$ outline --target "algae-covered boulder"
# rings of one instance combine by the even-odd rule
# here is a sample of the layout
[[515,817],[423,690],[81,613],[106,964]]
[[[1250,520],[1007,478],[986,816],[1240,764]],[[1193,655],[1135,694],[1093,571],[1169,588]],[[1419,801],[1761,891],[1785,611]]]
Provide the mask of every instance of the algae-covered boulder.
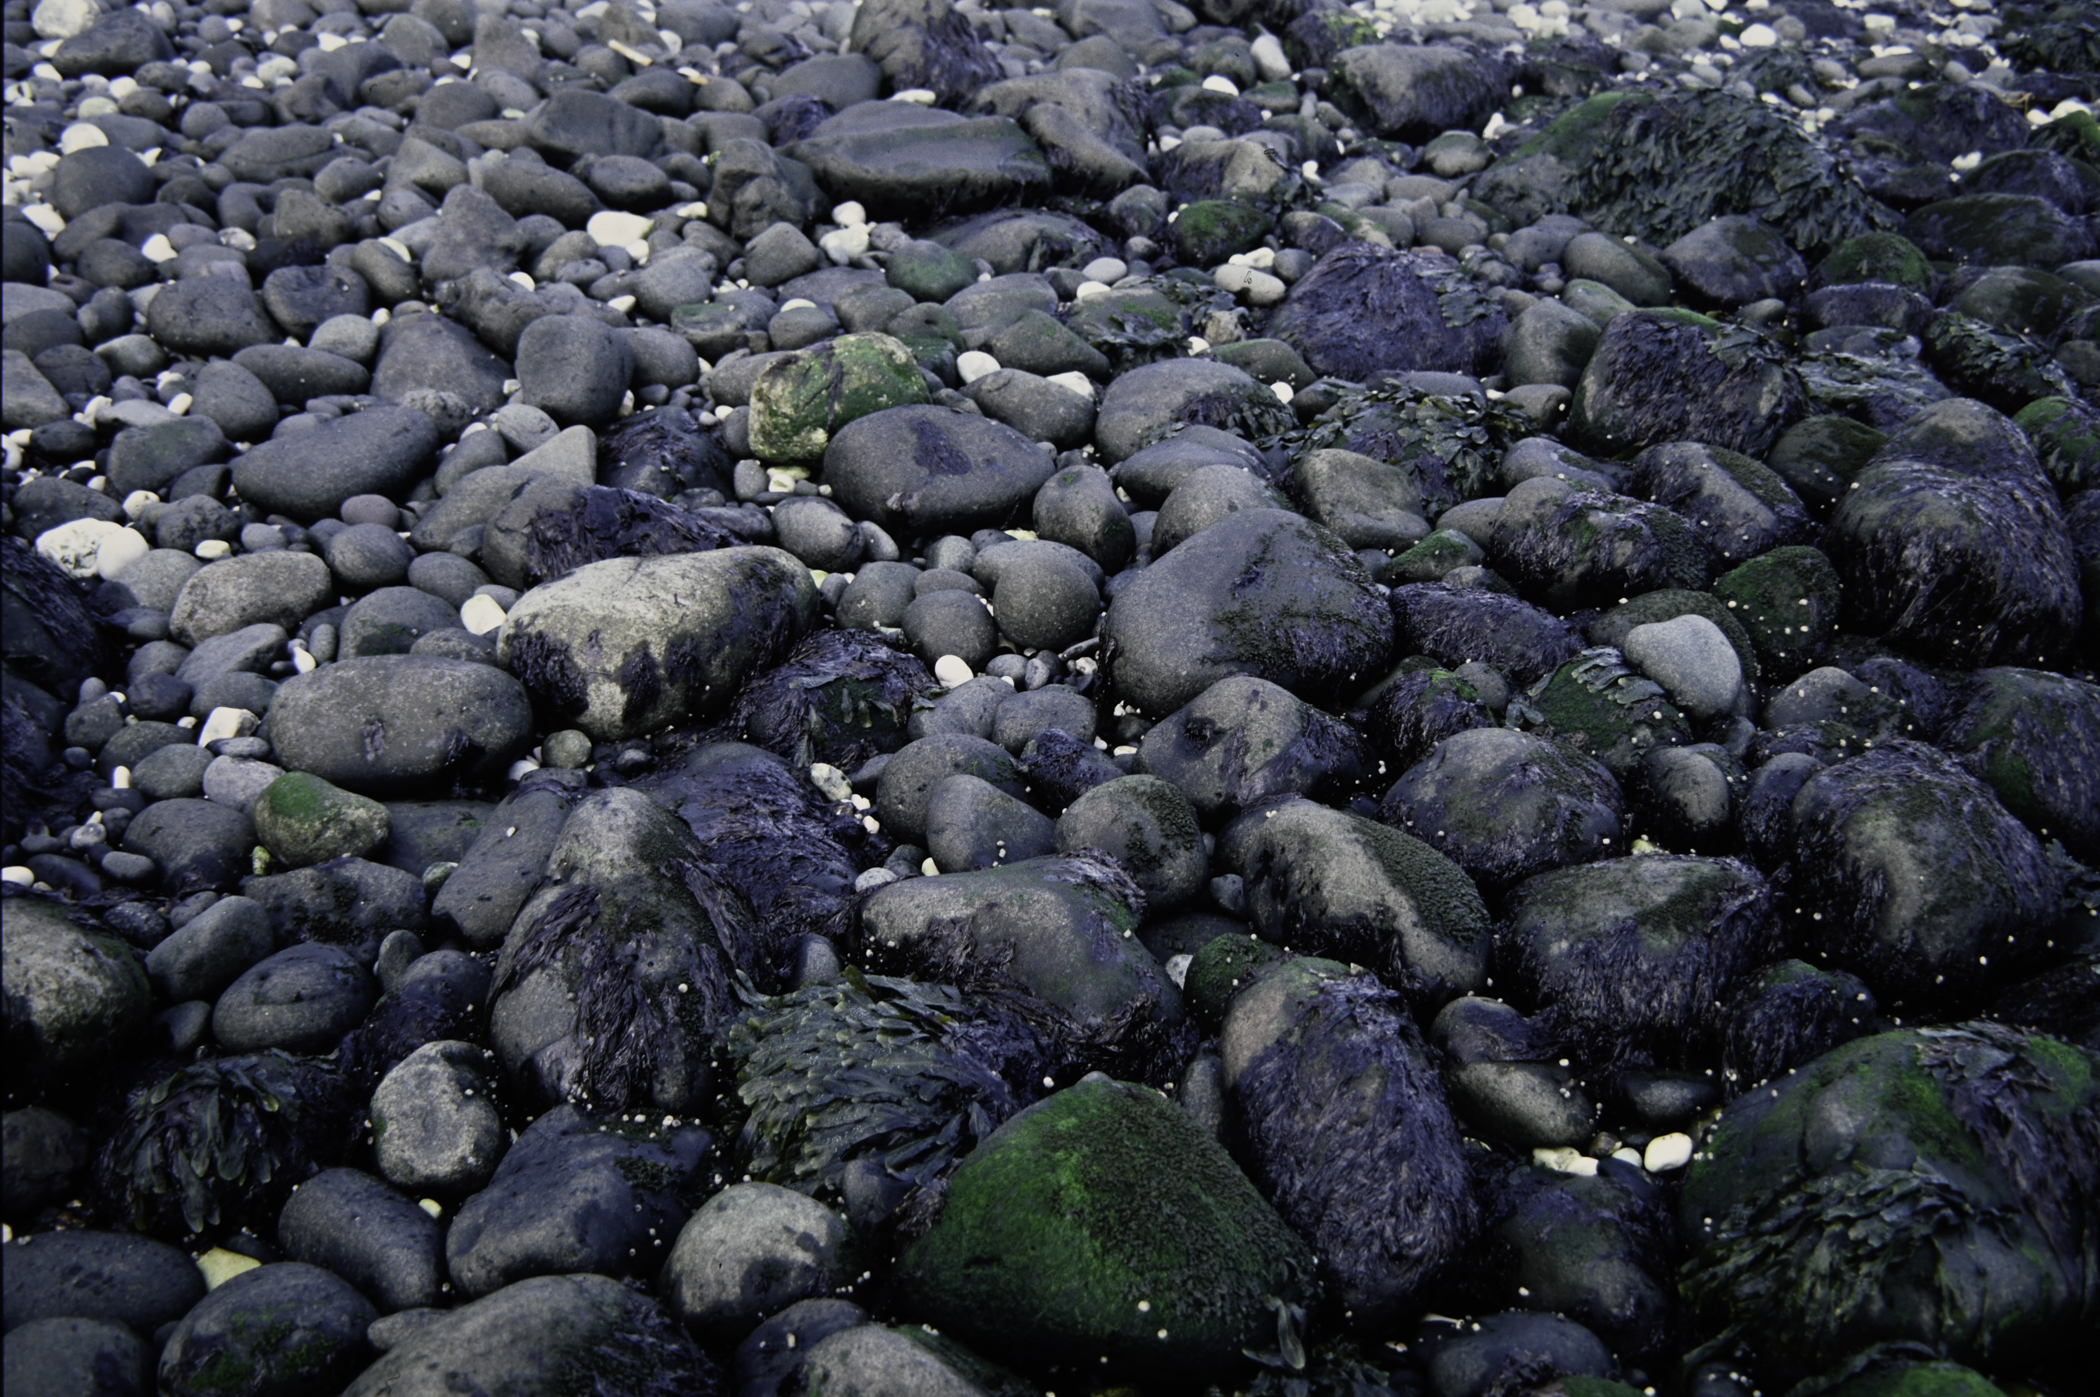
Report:
[[787,653],[815,619],[819,600],[808,569],[791,555],[772,547],[738,547],[699,553],[597,562],[530,591],[511,608],[498,639],[497,661],[520,677],[549,718],[606,741],[641,734],[696,713],[710,713],[726,705],[744,677]]
[[1900,737],[1810,776],[1788,809],[1793,856],[1784,873],[1781,902],[1804,941],[1892,997],[1959,1001],[1975,998],[1991,985],[2006,983],[2039,955],[2060,912],[2064,876],[2033,833],[2007,812],[1992,791],[1942,751]]
[[1564,1315],[1580,1322],[1610,1343],[1623,1361],[1652,1361],[1669,1351],[1665,1346],[1676,1333],[1673,1275],[1676,1241],[1661,1191],[1639,1170],[1611,1162],[1594,1174],[1568,1174],[1524,1164],[1510,1168],[1490,1195],[1484,1189],[1484,1237],[1508,1263],[1495,1278],[1498,1302]]
[[1657,748],[1687,745],[1692,739],[1691,726],[1682,713],[1665,698],[1662,686],[1630,669],[1619,651],[1609,646],[1586,650],[1510,702],[1508,725],[1551,737],[1596,759],[1617,778],[1625,781],[1649,753]]
[[1683,519],[1718,567],[1728,567],[1783,545],[1806,543],[1814,528],[1804,504],[1784,480],[1760,462],[1735,451],[1696,442],[1676,441],[1651,447],[1635,459],[1628,490],[1638,497],[1668,506]]
[[1481,884],[1498,891],[1538,873],[1607,856],[1621,840],[1625,801],[1616,778],[1598,762],[1542,737],[1499,727],[1478,727],[1450,736],[1400,776],[1383,798],[1381,818],[1450,858]]
[[1845,972],[1821,969],[1799,960],[1786,960],[1765,967],[1727,1009],[1723,1029],[1723,1085],[1731,1097],[1756,1088],[1810,1062],[1839,1045],[1875,1031],[1877,1000],[1861,980]]
[[293,869],[345,856],[363,858],[384,844],[390,835],[391,818],[386,805],[335,786],[306,772],[290,772],[269,784],[257,799],[253,813],[258,838],[273,857]]
[[1368,707],[1368,731],[1389,757],[1388,770],[1405,770],[1426,758],[1443,741],[1465,731],[1496,726],[1498,716],[1467,677],[1435,665],[1409,669],[1406,664],[1422,664],[1419,659],[1403,663],[1403,672],[1381,684]]
[[1021,991],[1052,1007],[1067,1021],[1074,1049],[1089,1065],[1154,1082],[1181,1067],[1188,1034],[1177,989],[1134,934],[1145,901],[1135,882],[1115,863],[1087,853],[1030,859],[1002,867],[907,880],[880,887],[861,907],[869,968],[948,981],[969,989],[980,985]]
[[686,1113],[713,1097],[717,1040],[732,1014],[730,976],[757,963],[748,910],[714,880],[703,845],[679,819],[639,790],[614,789],[592,794],[572,812],[546,864],[547,879],[519,911],[498,960],[490,1003],[490,1040],[507,1074],[528,1099],[550,1106],[574,1099],[596,1110],[639,1108]]
[[2100,688],[2078,679],[2037,670],[1996,668],[1976,672],[1956,688],[1956,706],[1943,735],[1945,749],[1962,757],[1966,766],[1990,785],[2009,810],[2043,838],[2059,837],[2076,856],[2089,861],[2100,856]]
[[882,409],[927,401],[926,381],[907,345],[886,334],[870,333],[839,336],[767,364],[751,389],[749,432],[752,452],[763,461],[806,462],[821,459],[833,435],[847,423]]
[[2100,1090],[2091,1056],[2059,1041],[1979,1021],[1950,1028],[1905,1029],[1853,1042],[1730,1106],[1690,1171],[1677,1211],[1694,1251],[1683,1272],[1684,1297],[1708,1329],[1738,1329],[1776,1371],[1796,1378],[1876,1343],[1923,1343],[1964,1362],[2025,1358],[2071,1340],[2096,1305],[2094,1209],[2100,1205]]
[[1439,581],[1394,586],[1390,598],[1395,630],[1395,654],[1428,656],[1449,670],[1474,661],[1492,666],[1514,684],[1529,684],[1574,658],[1582,651],[1582,635],[1572,625],[1544,609],[1519,598],[1480,588],[1459,588]]
[[751,678],[738,693],[729,723],[745,739],[801,767],[820,761],[851,772],[879,753],[894,752],[908,741],[907,724],[915,700],[936,686],[925,665],[913,655],[892,648],[868,632],[840,629],[813,632],[777,665]]
[[1222,679],[1147,731],[1138,748],[1136,770],[1172,782],[1206,819],[1228,817],[1281,794],[1343,793],[1366,775],[1370,763],[1361,738],[1353,729],[1265,679],[1242,675]]
[[1569,425],[1569,439],[1581,449],[1608,456],[1667,440],[1693,440],[1760,457],[1806,409],[1802,387],[1777,343],[1748,325],[1731,327],[1684,310],[1645,310],[1619,316],[1611,320],[1576,389]]
[[1458,865],[1418,839],[1362,817],[1293,798],[1248,810],[1224,831],[1218,842],[1218,857],[1244,879],[1249,919],[1266,938],[1305,953],[1329,956],[1370,966],[1422,1004],[1432,1005],[1479,988],[1484,978],[1488,938],[1487,915],[1475,885]]
[[1290,689],[1317,705],[1328,706],[1348,684],[1368,678],[1385,661],[1391,641],[1392,617],[1359,561],[1335,535],[1287,510],[1242,510],[1201,531],[1138,575],[1110,604],[1103,631],[1103,659],[1113,692],[1143,711],[1163,714],[1181,707],[1230,674],[1252,674]]
[[1562,609],[1612,603],[1658,588],[1703,589],[1711,575],[1708,554],[1697,533],[1679,515],[1665,506],[1630,497],[1576,488],[1552,477],[1538,476],[1520,483],[1505,499],[1487,541],[1489,560],[1520,587],[1541,595],[1548,605]]
[[1331,1309],[1361,1329],[1390,1323],[1418,1303],[1426,1288],[1459,1258],[1476,1233],[1478,1214],[1460,1143],[1439,1076],[1401,997],[1374,978],[1328,960],[1295,958],[1257,976],[1233,998],[1219,1039],[1226,1083],[1236,1102],[1254,1175],[1288,1223],[1312,1243]]
[[1295,284],[1269,327],[1270,334],[1295,348],[1315,371],[1361,381],[1377,373],[1419,370],[1476,374],[1488,367],[1509,324],[1507,313],[1450,259],[1433,250],[1399,251],[1352,239],[1335,247]]
[[1510,894],[1507,918],[1496,934],[1496,978],[1508,977],[1518,994],[1539,1005],[1545,1025],[1585,1062],[1685,1065],[1709,1034],[1714,1003],[1726,999],[1770,955],[1776,941],[1771,889],[1754,868],[1735,860],[1666,855],[1622,858],[1549,872],[1526,881]]
[[510,1285],[447,1313],[408,1334],[347,1388],[344,1397],[448,1397],[461,1392],[506,1392],[521,1397],[553,1397],[594,1387],[645,1397],[717,1393],[721,1381],[717,1368],[671,1315],[648,1296],[603,1275],[541,1276]]
[[1842,595],[1838,574],[1827,556],[1813,547],[1798,545],[1774,549],[1729,571],[1715,582],[1712,594],[1748,635],[1760,666],[1770,670],[1773,678],[1783,682],[1811,668],[1823,653],[1837,628]]
[[1272,1210],[1225,1151],[1183,1109],[1145,1086],[1091,1078],[1020,1113],[979,1145],[950,1179],[945,1206],[930,1230],[901,1253],[896,1283],[909,1313],[995,1356],[1036,1364],[1071,1363],[1082,1355],[1107,1374],[1168,1377],[1229,1371],[1246,1351],[1275,1347],[1289,1307],[1311,1299],[1313,1259],[1306,1245]]
[[983,988],[965,996],[949,985],[857,973],[840,982],[815,984],[754,1002],[729,1032],[726,1046],[737,1064],[738,1096],[749,1109],[737,1145],[738,1158],[752,1177],[842,1202],[858,1229],[881,1224],[918,1188],[935,1185],[999,1124],[1040,1096],[1045,1075],[1061,1068],[1064,1030],[1054,1011],[1024,994]]

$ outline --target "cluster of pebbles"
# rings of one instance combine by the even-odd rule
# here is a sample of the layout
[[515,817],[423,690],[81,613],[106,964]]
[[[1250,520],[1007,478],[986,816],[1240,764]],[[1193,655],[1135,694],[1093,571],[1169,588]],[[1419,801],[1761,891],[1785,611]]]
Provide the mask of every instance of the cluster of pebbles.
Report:
[[4,1325],[9,1394],[1264,1394],[1433,1397],[2063,1397],[2090,1390],[2100,1277],[2100,18],[2088,0],[1069,0],[1034,10],[971,0],[5,0],[4,421]]

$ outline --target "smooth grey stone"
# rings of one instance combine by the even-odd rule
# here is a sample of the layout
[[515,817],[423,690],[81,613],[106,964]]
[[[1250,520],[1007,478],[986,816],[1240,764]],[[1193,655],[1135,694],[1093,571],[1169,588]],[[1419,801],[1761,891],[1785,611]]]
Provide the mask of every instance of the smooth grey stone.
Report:
[[759,1320],[793,1303],[852,1289],[862,1265],[847,1219],[802,1193],[767,1183],[737,1183],[721,1191],[696,1210],[679,1233],[658,1281],[667,1308],[701,1336],[741,1337]]
[[147,1344],[128,1327],[113,1320],[67,1317],[38,1320],[11,1328],[5,1336],[4,1383],[9,1393],[78,1397],[139,1397],[154,1390],[153,1360]]
[[350,1168],[328,1169],[298,1185],[278,1217],[278,1242],[288,1259],[324,1268],[356,1287],[382,1314],[442,1304],[445,1279],[443,1228],[439,1220],[382,1180]]
[[509,1146],[494,1087],[494,1059],[487,1050],[466,1042],[440,1040],[420,1046],[382,1078],[372,1097],[376,1158],[380,1173],[400,1190],[462,1198],[486,1185]]
[[332,945],[300,944],[274,954],[244,971],[216,1000],[212,1029],[219,1043],[234,1053],[274,1048],[303,1053],[324,1053],[333,1049],[347,1032],[361,1023],[376,997],[376,987],[368,970],[349,952]]
[[1177,787],[1154,776],[1130,775],[1091,788],[1065,809],[1055,825],[1055,844],[1060,853],[1097,849],[1118,859],[1146,894],[1148,911],[1173,908],[1197,896],[1208,883],[1209,864],[1195,807]]
[[245,971],[272,954],[276,942],[265,908],[247,897],[229,896],[219,900],[164,939],[145,956],[146,971],[157,995],[166,1003],[215,999]]
[[205,1295],[205,1279],[190,1256],[175,1247],[138,1234],[69,1229],[20,1237],[0,1245],[0,1295],[4,1295],[4,1326],[7,1331],[38,1320],[69,1316],[118,1322],[139,1334],[152,1334],[163,1324],[179,1319]]
[[202,1397],[219,1391],[225,1370],[249,1372],[249,1390],[262,1395],[336,1390],[363,1369],[372,1354],[365,1334],[378,1315],[371,1304],[343,1279],[322,1268],[293,1261],[256,1266],[221,1283],[184,1315],[162,1349],[159,1366],[160,1391],[170,1397]]

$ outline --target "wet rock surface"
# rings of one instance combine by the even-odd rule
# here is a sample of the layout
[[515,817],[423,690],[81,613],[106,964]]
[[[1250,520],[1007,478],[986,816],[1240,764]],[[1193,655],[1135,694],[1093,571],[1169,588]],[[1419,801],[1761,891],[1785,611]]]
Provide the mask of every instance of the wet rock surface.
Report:
[[2100,1309],[2100,684],[2100,63],[2090,6],[2054,0],[1070,0],[1035,10],[977,0],[8,0],[0,235],[0,902],[8,1058],[1,1210],[9,1392],[1214,1394],[1218,1397],[2075,1396]]

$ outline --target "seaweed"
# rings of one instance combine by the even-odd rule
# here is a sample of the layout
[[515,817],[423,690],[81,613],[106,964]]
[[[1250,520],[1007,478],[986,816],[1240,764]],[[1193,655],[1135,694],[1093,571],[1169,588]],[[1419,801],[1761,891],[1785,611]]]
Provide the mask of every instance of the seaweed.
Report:
[[1482,589],[1460,589],[1441,582],[1404,585],[1393,589],[1390,600],[1395,622],[1395,652],[1427,655],[1449,669],[1475,659],[1499,669],[1512,685],[1528,684],[1551,673],[1583,650],[1581,635],[1573,626],[1539,607],[1518,598]]
[[936,687],[924,664],[913,655],[895,650],[871,633],[851,630],[825,630],[808,635],[781,663],[748,681],[739,692],[725,726],[740,737],[802,768],[821,761],[851,772],[877,755],[898,750],[909,740],[907,726],[913,704]]
[[2100,72],[2100,30],[2095,27],[2092,6],[2084,0],[2059,0],[2053,4],[2007,5],[2003,12],[2005,26],[1997,43],[1999,55],[2018,66],[2061,74]]
[[293,1186],[339,1160],[354,1141],[356,1093],[343,1060],[297,1058],[275,1049],[260,1053],[225,1057],[181,1068],[133,1094],[96,1168],[107,1205],[139,1231],[179,1240],[232,1228],[268,1229]]
[[768,998],[746,994],[747,1011],[728,1031],[728,1047],[738,1066],[740,1100],[750,1109],[737,1146],[751,1177],[837,1200],[848,1165],[868,1159],[889,1178],[913,1189],[931,1189],[1000,1123],[1039,1097],[1044,1076],[1060,1056],[1061,1033],[1053,1012],[1023,996],[994,990],[965,995],[953,986],[848,971],[844,980]]
[[1476,1235],[1479,1219],[1455,1119],[1402,996],[1367,974],[1325,982],[1312,993],[1286,1033],[1258,1054],[1239,1075],[1236,1092],[1254,1175],[1278,1211],[1315,1249],[1331,1307],[1348,1315],[1352,1325],[1368,1329],[1393,1322],[1458,1258]]
[[1839,1045],[1872,1032],[1877,1015],[1877,1003],[1865,984],[1847,973],[1822,971],[1797,960],[1768,968],[1756,993],[1735,1001],[1725,1013],[1721,1030],[1724,1093],[1732,1098],[1805,1065]]
[[1677,92],[1649,101],[1621,101],[1604,117],[1602,137],[1590,158],[1573,169],[1576,211],[1601,228],[1665,246],[1717,216],[1751,214],[1780,231],[1791,245],[1811,255],[1864,232],[1895,226],[1895,215],[1871,197],[1830,140],[1805,130],[1773,106],[1720,91]]
[[566,508],[538,508],[527,526],[523,549],[524,589],[563,577],[587,564],[616,557],[642,557],[699,552],[738,545],[747,541],[712,520],[634,490],[589,485],[580,489]]
[[1934,370],[1957,392],[1977,398],[2008,413],[2018,411],[2034,400],[2046,397],[2075,398],[2076,392],[2045,339],[2016,330],[1995,328],[1981,320],[1949,310],[1937,316],[1925,333],[1925,349]]
[[1900,346],[1884,354],[1863,354],[1846,351],[1805,352],[1793,361],[1805,393],[1810,414],[1846,415],[1885,433],[1894,431],[1923,409],[1954,395],[1914,355],[1902,352]]
[[1439,393],[1403,380],[1389,380],[1368,388],[1352,389],[1310,425],[1283,432],[1261,444],[1264,449],[1283,447],[1294,461],[1315,450],[1342,448],[1410,469],[1422,493],[1422,510],[1433,517],[1460,501],[1494,493],[1503,457],[1518,441],[1535,433],[1535,425],[1523,411],[1498,400]]

